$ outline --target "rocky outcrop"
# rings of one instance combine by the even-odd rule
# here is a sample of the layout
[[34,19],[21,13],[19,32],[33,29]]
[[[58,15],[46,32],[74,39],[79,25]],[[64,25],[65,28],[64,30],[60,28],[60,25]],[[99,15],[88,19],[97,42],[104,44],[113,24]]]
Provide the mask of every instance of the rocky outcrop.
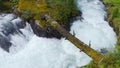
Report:
[[33,30],[33,31],[37,36],[41,37],[54,38],[52,37],[60,39],[62,36],[59,32],[58,34],[58,31],[49,29],[52,27],[48,26],[47,25],[44,29],[42,26],[40,26],[38,21],[36,20],[31,20],[33,19],[29,20],[29,24],[30,24]]

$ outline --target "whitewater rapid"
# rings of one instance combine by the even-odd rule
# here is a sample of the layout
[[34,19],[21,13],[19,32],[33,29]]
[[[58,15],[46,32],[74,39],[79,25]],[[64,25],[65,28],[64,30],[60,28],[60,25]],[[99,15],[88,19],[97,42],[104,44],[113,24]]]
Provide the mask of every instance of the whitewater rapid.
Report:
[[[33,32],[30,25],[27,23],[26,23],[24,28],[18,28],[18,24],[22,23],[22,19],[21,19],[13,14],[3,14],[1,15],[0,16],[0,37],[4,38],[11,44],[12,44],[9,51],[10,53],[7,52],[1,48],[0,49],[0,68],[75,68],[83,66],[89,63],[92,59],[83,52],[80,52],[80,50],[67,40],[64,38],[58,39],[54,38],[50,38],[40,37],[36,36]],[[105,11],[105,7],[101,1],[97,0],[77,0],[77,4],[79,9],[82,13],[82,20],[78,20],[74,21],[71,27],[70,33],[75,33],[75,36],[85,43],[87,44],[91,44],[91,47],[100,52],[101,52],[101,49],[106,49],[107,51],[111,51],[115,46],[117,40],[116,39],[116,35],[112,28],[109,26],[108,22],[104,20],[107,14]],[[16,29],[14,33],[14,30],[12,34],[11,34],[3,32],[4,31],[9,31],[7,30],[11,28],[13,28],[10,30]],[[1,41],[0,39],[0,43],[2,43]],[[10,26],[8,29],[7,27]],[[6,25],[9,25],[7,26],[6,28]]]

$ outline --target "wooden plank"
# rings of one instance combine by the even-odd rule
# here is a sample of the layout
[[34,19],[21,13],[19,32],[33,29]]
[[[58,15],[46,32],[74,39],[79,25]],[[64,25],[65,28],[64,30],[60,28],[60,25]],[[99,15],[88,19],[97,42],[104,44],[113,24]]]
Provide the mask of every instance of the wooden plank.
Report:
[[89,56],[95,61],[99,62],[105,57],[103,55],[89,46],[81,41],[73,35],[66,30],[60,25],[56,22],[55,21],[51,23],[51,26],[55,29],[61,34],[65,37],[66,37],[67,41],[68,40],[81,50]]

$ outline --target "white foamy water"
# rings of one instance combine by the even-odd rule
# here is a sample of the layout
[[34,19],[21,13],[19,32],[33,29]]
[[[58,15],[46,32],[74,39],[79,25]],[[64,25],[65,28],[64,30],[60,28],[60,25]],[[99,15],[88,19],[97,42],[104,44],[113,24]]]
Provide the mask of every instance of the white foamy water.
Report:
[[[26,27],[23,29],[19,29],[19,31],[16,31],[18,32],[7,36],[2,33],[3,28],[2,30],[1,28],[5,27],[3,25],[3,23],[9,24],[7,23],[13,23],[13,25],[17,25],[14,23],[20,23],[21,19],[19,18],[17,18],[13,20],[14,16],[13,14],[8,15],[4,16],[0,16],[0,32],[1,30],[0,34],[4,36],[5,37],[10,37],[6,39],[13,45],[10,48],[10,53],[8,53],[2,49],[0,49],[0,68],[75,68],[88,64],[92,59],[82,52],[80,52],[80,50],[67,40],[66,40],[63,38],[59,40],[54,38],[51,39],[47,38],[39,37],[33,34],[33,33],[29,24],[26,24]],[[99,49],[105,48],[109,50],[113,49],[116,42],[116,36],[113,30],[109,25],[104,19],[105,16],[106,18],[106,13],[104,10],[104,5],[98,0],[77,0],[78,6],[80,10],[82,13],[83,20],[77,20],[72,24],[70,33],[71,32],[72,34],[74,32],[76,37],[78,38],[87,44],[91,43],[91,47],[99,51],[101,50]]]
[[[4,42],[0,42],[2,46],[3,45],[7,45],[8,43],[6,42],[13,43],[11,44],[12,46],[10,48],[10,53],[15,53],[20,50],[24,48],[24,47],[32,37],[34,34],[32,31],[32,30],[29,24],[24,22],[24,24],[23,24],[21,19],[13,14],[1,14],[0,17],[0,34],[1,40]],[[24,29],[20,27],[25,26],[25,28]]]

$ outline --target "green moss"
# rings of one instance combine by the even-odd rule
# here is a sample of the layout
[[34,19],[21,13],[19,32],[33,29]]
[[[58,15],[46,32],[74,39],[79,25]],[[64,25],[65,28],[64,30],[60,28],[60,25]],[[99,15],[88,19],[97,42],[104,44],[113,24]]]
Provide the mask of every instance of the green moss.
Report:
[[70,17],[72,16],[76,16],[78,13],[77,6],[75,4],[74,0],[68,0],[70,1],[66,0],[38,0],[40,1],[32,0],[28,1],[30,0],[20,0],[19,3],[18,7],[20,10],[24,10],[25,11],[30,9],[32,12],[34,16],[34,20],[35,19],[39,20],[42,26],[43,25],[44,26],[48,24],[42,24],[41,22],[45,22],[41,20],[43,19],[40,19],[40,17],[42,13],[46,13],[50,15],[52,19],[56,20],[60,22],[62,22],[63,26],[64,25],[67,23],[68,23]]
[[104,0],[104,2],[107,6],[107,11],[109,12],[109,16],[107,17],[112,16],[112,19],[119,18],[120,18],[120,0]]
[[5,12],[10,11],[11,7],[11,3],[9,1],[5,0],[0,0],[0,11],[1,11]]
[[120,2],[120,0],[104,0],[105,3],[115,3],[119,4]]

